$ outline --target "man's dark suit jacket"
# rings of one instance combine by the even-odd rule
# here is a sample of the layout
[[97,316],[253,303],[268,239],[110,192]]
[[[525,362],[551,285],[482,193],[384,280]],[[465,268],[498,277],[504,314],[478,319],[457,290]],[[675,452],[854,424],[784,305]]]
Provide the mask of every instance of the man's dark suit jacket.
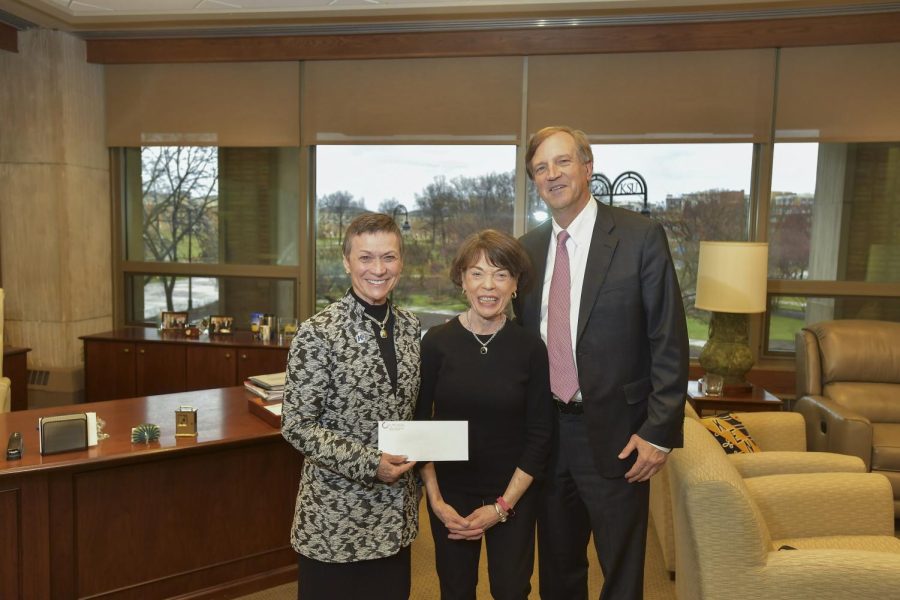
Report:
[[[600,474],[606,477],[622,477],[636,460],[636,451],[626,460],[616,458],[634,433],[650,443],[669,448],[681,447],[689,358],[687,329],[680,291],[664,230],[659,223],[631,211],[599,204],[586,266],[577,327],[576,361],[593,456]],[[516,313],[523,326],[539,332],[542,289],[553,223],[548,221],[520,238],[534,265],[536,285],[515,301]]]

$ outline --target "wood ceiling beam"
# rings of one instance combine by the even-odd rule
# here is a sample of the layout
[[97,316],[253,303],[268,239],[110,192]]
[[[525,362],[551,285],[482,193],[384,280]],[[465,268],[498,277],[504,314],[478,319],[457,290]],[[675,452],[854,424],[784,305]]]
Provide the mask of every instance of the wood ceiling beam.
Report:
[[87,39],[87,57],[89,62],[105,64],[270,61],[498,56],[742,49],[895,42],[900,41],[900,11],[876,14],[696,23],[537,28],[482,31],[458,31],[280,36],[129,39]]

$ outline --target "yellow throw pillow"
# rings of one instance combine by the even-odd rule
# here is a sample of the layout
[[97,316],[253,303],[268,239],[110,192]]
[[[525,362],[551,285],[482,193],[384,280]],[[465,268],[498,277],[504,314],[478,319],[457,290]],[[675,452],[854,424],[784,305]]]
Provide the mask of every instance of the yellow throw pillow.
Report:
[[749,434],[745,426],[737,417],[730,413],[713,417],[706,417],[699,420],[708,429],[720,444],[726,453],[754,453],[762,451]]

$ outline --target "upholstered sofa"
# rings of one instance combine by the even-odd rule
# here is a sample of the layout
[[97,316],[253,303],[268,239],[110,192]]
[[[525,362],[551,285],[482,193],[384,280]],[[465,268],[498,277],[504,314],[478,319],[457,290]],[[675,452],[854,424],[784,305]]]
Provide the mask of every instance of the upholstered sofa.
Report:
[[680,600],[746,600],[881,598],[897,597],[900,586],[900,541],[895,537],[891,488],[884,476],[871,473],[824,473],[771,475],[745,479],[721,450],[716,441],[698,421],[685,419],[685,447],[673,451],[668,463],[673,503],[677,569],[676,590]]
[[860,457],[871,471],[884,474],[892,484],[895,514],[900,518],[900,323],[859,320],[824,321],[806,327],[796,336],[798,394],[794,409],[806,418],[807,446],[812,450],[830,451]]
[[[829,472],[866,472],[865,465],[859,458],[826,452],[806,452],[805,427],[802,415],[788,412],[764,412],[744,413],[735,413],[763,452],[748,454],[726,454],[719,447],[718,452],[727,457],[743,477],[753,477],[779,474]],[[675,572],[675,544],[668,467],[664,468],[651,479],[650,512],[662,551],[663,561],[670,574]],[[698,419],[696,414],[688,404],[685,410],[689,418]]]

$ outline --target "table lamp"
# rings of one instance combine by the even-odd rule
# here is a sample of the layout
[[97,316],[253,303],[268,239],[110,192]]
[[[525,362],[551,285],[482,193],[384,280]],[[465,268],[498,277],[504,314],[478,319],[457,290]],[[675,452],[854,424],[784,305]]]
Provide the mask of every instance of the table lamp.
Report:
[[700,355],[699,362],[705,372],[720,375],[724,380],[724,389],[732,391],[748,390],[752,387],[746,380],[746,374],[753,366],[753,355],[749,345],[749,314],[765,312],[768,257],[768,244],[748,242],[700,242],[698,269],[695,304],[696,308],[711,311],[709,338]]

